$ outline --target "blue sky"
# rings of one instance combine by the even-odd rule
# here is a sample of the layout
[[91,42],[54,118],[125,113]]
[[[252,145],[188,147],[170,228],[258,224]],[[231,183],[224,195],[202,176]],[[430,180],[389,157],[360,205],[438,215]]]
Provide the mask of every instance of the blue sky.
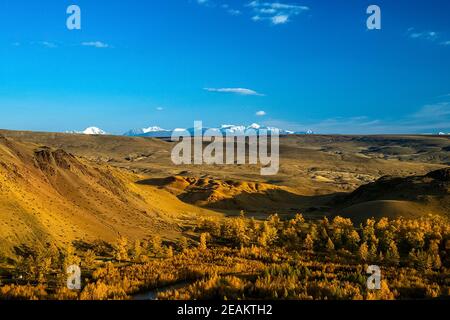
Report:
[[[70,0],[0,0],[0,128],[48,131],[79,130],[89,126],[97,126],[111,133],[122,133],[129,129],[156,125],[167,128],[193,126],[193,120],[201,120],[207,125],[261,123],[299,131],[309,129],[322,133],[431,133],[450,130],[450,2],[446,0],[394,1],[370,1],[354,0],[340,1],[306,0],[284,1],[184,0],[144,1]],[[69,31],[66,27],[66,8],[73,3],[82,9],[82,31]],[[379,4],[382,14],[382,30],[368,31],[366,27],[366,9],[371,4]]]

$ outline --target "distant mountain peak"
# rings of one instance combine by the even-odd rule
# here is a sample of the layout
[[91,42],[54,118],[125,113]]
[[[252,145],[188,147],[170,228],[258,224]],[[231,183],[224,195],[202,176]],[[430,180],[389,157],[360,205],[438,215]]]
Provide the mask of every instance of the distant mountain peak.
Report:
[[149,126],[151,127],[135,129],[130,130],[123,135],[128,136],[142,136],[159,137],[160,133],[161,135],[170,136],[172,131],[164,129],[158,126]]
[[107,133],[107,132],[97,127],[93,126],[91,127],[89,127],[82,131],[66,131],[66,133],[73,134],[77,134],[94,135],[106,135]]
[[88,127],[90,128],[86,128],[82,133],[88,135],[106,135],[107,133],[103,130],[97,127]]
[[167,130],[166,130],[158,126],[150,126],[152,127],[144,128],[141,130],[145,133],[153,132],[164,131],[169,131]]
[[250,129],[260,129],[261,127],[262,126],[256,123],[254,123],[252,124],[247,128]]

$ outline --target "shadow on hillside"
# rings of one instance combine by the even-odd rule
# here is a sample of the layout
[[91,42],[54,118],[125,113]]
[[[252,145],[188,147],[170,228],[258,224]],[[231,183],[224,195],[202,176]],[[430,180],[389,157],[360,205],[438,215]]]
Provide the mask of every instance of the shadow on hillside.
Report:
[[[280,214],[313,213],[329,215],[331,209],[329,205],[335,197],[342,194],[335,194],[308,196],[296,194],[282,189],[271,189],[258,192],[251,192],[243,191],[231,197],[227,197],[220,199],[211,199],[210,196],[214,193],[214,189],[210,189],[208,187],[198,187],[186,190],[177,196],[182,202],[205,208],[213,209],[218,211],[232,215],[242,210],[249,214],[271,214],[276,213]],[[174,181],[171,176],[166,178],[153,178],[135,182],[141,185],[150,185],[156,187],[163,188]]]
[[173,177],[168,177],[164,178],[153,178],[141,180],[137,181],[136,184],[143,185],[149,185],[157,187],[163,187],[170,183],[171,183],[175,180],[174,179]]

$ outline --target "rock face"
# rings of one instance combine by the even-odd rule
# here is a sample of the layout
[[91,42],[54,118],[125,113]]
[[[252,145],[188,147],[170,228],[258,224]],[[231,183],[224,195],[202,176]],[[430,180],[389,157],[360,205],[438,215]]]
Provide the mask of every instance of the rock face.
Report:
[[71,163],[77,162],[80,166],[81,165],[76,159],[73,155],[69,154],[61,149],[56,150],[52,150],[49,148],[44,147],[34,151],[34,157],[36,161],[36,165],[43,171],[50,171],[55,172],[56,168],[60,168],[68,171],[71,167]]

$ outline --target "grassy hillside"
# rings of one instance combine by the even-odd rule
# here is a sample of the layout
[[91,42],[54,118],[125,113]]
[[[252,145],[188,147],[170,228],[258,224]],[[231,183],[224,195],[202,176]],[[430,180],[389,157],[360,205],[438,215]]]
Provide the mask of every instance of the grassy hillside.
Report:
[[11,251],[14,246],[20,244],[32,244],[49,242],[61,245],[77,240],[91,241],[97,239],[113,242],[119,234],[132,239],[142,239],[156,233],[168,237],[174,237],[182,225],[196,217],[213,213],[184,203],[170,193],[154,187],[135,183],[144,177],[126,171],[102,164],[96,164],[68,153],[60,149],[53,149],[32,144],[15,142],[0,135],[0,246],[3,251]]

